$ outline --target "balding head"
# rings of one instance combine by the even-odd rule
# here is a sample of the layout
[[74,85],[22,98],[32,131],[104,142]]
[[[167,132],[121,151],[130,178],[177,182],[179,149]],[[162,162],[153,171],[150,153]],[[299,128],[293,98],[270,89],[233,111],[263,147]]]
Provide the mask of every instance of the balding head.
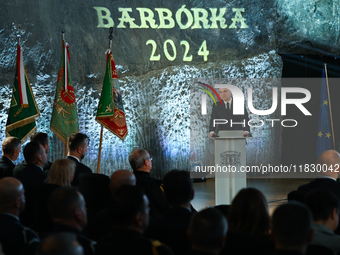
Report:
[[17,216],[24,210],[25,206],[25,201],[24,190],[23,186],[21,182],[15,178],[11,177],[7,177],[0,180],[0,212],[13,214]]
[[321,164],[321,169],[325,169],[322,167],[325,165],[327,165],[327,169],[329,169],[330,170],[324,173],[326,175],[334,178],[337,179],[339,174],[339,168],[336,172],[336,168],[339,167],[340,163],[340,155],[337,151],[333,150],[326,150],[328,151],[324,151],[319,157],[317,162],[320,166]]
[[138,170],[139,171],[150,172],[150,171],[152,167],[152,163],[151,158],[149,154],[146,150],[142,149],[136,149],[132,151],[129,156],[129,162],[131,166],[134,171]]
[[125,170],[117,170],[112,174],[110,184],[110,189],[112,193],[113,193],[122,186],[125,185],[135,186],[136,184],[136,180],[135,176],[131,171],[127,170],[123,169]]
[[18,157],[20,153],[21,149],[21,140],[15,137],[8,137],[6,138],[5,138],[2,144],[2,154],[13,161],[15,161]]
[[83,255],[84,253],[83,248],[79,243],[75,234],[71,233],[61,232],[62,233],[58,233],[50,235],[43,240],[38,248],[36,255]]

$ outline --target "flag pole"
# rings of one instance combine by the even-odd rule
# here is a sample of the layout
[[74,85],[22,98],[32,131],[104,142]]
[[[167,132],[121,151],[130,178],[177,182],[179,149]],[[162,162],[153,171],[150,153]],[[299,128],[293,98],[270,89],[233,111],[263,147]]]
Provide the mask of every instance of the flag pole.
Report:
[[101,125],[100,141],[99,150],[98,161],[97,170],[97,174],[99,173],[100,169],[101,154],[102,146],[103,129],[103,125]]
[[327,69],[327,65],[328,64],[324,63],[326,79],[326,84],[328,96],[329,103],[330,117],[332,133],[333,143],[333,148],[335,151],[335,140],[334,133],[333,122],[332,115],[331,102],[329,89],[328,78]]
[[[102,145],[103,129],[103,125],[101,125],[101,127],[100,141],[99,148],[98,160],[97,171],[97,175],[100,171],[100,167],[101,155]],[[113,37],[112,33],[113,35],[113,27],[110,27],[109,32],[110,34],[108,38],[109,40],[109,49],[111,49],[112,41]]]
[[[65,41],[64,37],[65,39],[64,33],[65,35],[64,24],[64,19],[62,22],[61,30],[62,38],[62,43],[64,48],[65,46]],[[65,143],[65,156],[66,158],[68,154],[67,143]],[[64,85],[67,89],[66,82],[66,75],[65,77],[65,85]],[[65,64],[65,70],[67,67]],[[66,70],[65,71],[65,72],[67,76]],[[65,53],[64,55],[66,55]],[[66,63],[66,60],[65,61]]]
[[18,28],[18,32],[17,36],[18,40],[18,45],[20,45],[21,31],[21,24],[19,24]]

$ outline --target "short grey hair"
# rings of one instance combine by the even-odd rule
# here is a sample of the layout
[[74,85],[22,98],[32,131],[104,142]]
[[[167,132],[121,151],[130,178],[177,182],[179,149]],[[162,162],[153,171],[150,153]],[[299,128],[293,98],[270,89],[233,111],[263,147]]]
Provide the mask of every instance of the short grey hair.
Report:
[[133,170],[136,170],[140,168],[144,165],[145,160],[150,159],[150,157],[147,151],[143,149],[134,149],[130,154],[128,160],[129,158],[129,162]]

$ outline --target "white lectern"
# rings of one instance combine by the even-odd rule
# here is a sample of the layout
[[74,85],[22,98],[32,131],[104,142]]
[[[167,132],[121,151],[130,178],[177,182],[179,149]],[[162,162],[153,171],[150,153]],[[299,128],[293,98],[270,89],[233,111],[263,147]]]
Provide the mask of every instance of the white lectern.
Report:
[[230,205],[233,199],[239,190],[246,187],[246,172],[241,172],[241,166],[246,166],[246,139],[243,135],[243,130],[236,130],[224,131],[222,130],[218,132],[219,137],[213,137],[215,148],[215,201],[216,205],[225,204]]

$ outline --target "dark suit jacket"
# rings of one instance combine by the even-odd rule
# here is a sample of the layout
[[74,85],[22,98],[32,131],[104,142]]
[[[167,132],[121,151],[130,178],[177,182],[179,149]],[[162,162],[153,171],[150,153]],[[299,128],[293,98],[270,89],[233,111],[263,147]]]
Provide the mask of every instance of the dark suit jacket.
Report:
[[0,179],[4,177],[13,176],[13,170],[15,166],[15,164],[8,158],[4,156],[1,156],[0,161]]
[[[213,105],[212,113],[210,121],[209,131],[215,131],[216,129],[216,125],[214,128],[213,123],[214,119],[227,119],[229,123],[225,124],[219,124],[218,126],[219,130],[241,130],[248,131],[249,133],[250,129],[248,123],[249,120],[248,113],[245,106],[244,111],[244,115],[234,115],[232,114],[233,110],[233,104],[232,102],[231,109],[231,115],[230,119],[228,119],[227,115],[227,110],[224,102],[222,99],[222,106],[218,101],[217,106]],[[237,123],[245,121],[245,126],[244,128],[242,124],[234,124],[236,121]],[[232,118],[233,124],[231,128],[230,126],[230,121]]]
[[270,239],[269,235],[267,236],[253,236],[248,234],[242,233],[237,233],[228,231],[224,247],[220,253],[220,255],[236,255],[240,254],[245,255],[272,255],[275,250],[274,243]]
[[54,225],[52,219],[48,210],[48,199],[55,189],[61,187],[58,185],[46,183],[40,183],[38,184],[34,184],[30,189],[25,191],[26,203],[25,211],[20,215],[21,222],[26,226],[30,227],[40,235],[43,233],[50,232],[53,228]]
[[318,188],[324,188],[331,191],[332,192],[336,195],[339,200],[340,200],[340,183],[332,179],[328,178],[316,178],[316,179],[307,184],[301,185],[298,189],[298,191],[303,191],[308,192],[312,190],[314,190]]
[[73,186],[79,186],[79,174],[84,173],[92,173],[92,170],[90,168],[83,164],[73,157],[67,156],[67,159],[69,159],[75,162],[76,163],[76,167],[75,171],[74,178],[71,184]]
[[141,234],[135,231],[128,229],[114,229],[110,234],[102,238],[98,241],[98,245],[96,251],[96,255],[108,255],[112,254],[127,255],[141,254],[142,255],[151,255],[155,254],[164,255],[168,255],[172,254],[170,250],[165,246],[158,242],[157,245],[147,238],[142,236]]
[[[21,163],[14,167],[13,172],[13,174],[14,176],[24,168],[28,165],[27,164],[25,160],[24,159]],[[43,166],[44,171],[49,170],[50,170],[52,163],[53,162],[48,161],[44,167]]]
[[38,235],[32,230],[22,225],[18,219],[10,215],[0,213],[0,242],[3,248],[3,252],[7,255],[35,255],[35,250],[40,241]]
[[55,224],[55,227],[54,227],[52,232],[54,233],[58,233],[63,232],[72,233],[76,235],[77,236],[77,240],[83,248],[84,250],[84,255],[91,255],[95,254],[96,242],[88,238],[84,235],[78,230],[77,229],[70,226],[59,224]]
[[192,250],[192,249],[187,253],[185,254],[188,255],[214,255],[214,253],[212,253],[204,251]]
[[165,214],[159,218],[151,222],[149,226],[144,235],[152,239],[157,240],[167,245],[176,254],[183,254],[189,251],[190,247],[190,243],[187,236],[187,232],[191,218],[193,213],[186,208],[180,207],[171,207]]
[[159,217],[164,214],[167,209],[167,204],[164,197],[163,192],[161,188],[162,184],[161,180],[157,180],[157,179],[151,177],[149,173],[141,171],[133,171],[134,174],[136,178],[136,185],[142,187],[149,200],[150,208],[150,214],[151,218],[155,218]]
[[45,183],[44,182],[47,177],[46,173],[44,173],[42,169],[38,166],[34,164],[28,163],[26,167],[21,170],[22,171],[17,172],[15,177],[21,181],[26,191],[30,189],[31,189],[32,185],[41,183]]

